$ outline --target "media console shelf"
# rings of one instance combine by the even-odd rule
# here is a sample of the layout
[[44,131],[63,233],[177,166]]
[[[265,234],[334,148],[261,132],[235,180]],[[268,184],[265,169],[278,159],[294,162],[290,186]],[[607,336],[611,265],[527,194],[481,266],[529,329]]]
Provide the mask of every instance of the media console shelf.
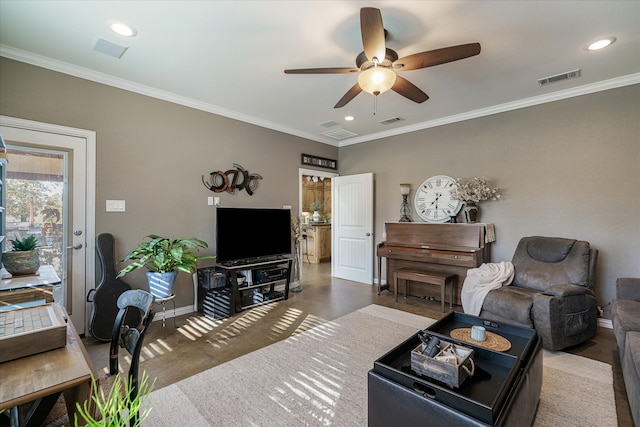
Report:
[[216,317],[227,317],[246,309],[281,300],[287,300],[289,296],[290,277],[292,260],[288,258],[276,259],[278,260],[218,264],[214,267],[198,269],[198,310],[204,314],[212,315]]

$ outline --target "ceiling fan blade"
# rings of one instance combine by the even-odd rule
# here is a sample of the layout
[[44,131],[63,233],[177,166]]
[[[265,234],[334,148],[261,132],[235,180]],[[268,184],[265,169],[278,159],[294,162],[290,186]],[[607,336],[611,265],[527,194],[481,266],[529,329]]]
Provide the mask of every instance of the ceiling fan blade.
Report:
[[399,71],[406,71],[424,68],[458,60],[477,55],[480,53],[481,48],[479,43],[471,43],[462,45],[455,46],[433,50],[414,54],[396,60],[393,64],[394,68]]
[[356,83],[338,102],[334,107],[335,108],[340,108],[344,106],[348,103],[359,94],[362,90],[358,83]]
[[319,68],[297,69],[290,69],[284,70],[284,74],[332,74],[351,73],[361,71],[357,68],[347,67],[334,67],[332,68]]
[[371,62],[375,56],[381,63],[385,58],[386,51],[384,30],[381,13],[379,9],[366,7],[361,9],[360,14],[362,40],[365,54]]
[[397,76],[394,84],[392,90],[405,97],[417,103],[421,103],[429,99],[429,96],[416,86],[412,83],[402,77]]

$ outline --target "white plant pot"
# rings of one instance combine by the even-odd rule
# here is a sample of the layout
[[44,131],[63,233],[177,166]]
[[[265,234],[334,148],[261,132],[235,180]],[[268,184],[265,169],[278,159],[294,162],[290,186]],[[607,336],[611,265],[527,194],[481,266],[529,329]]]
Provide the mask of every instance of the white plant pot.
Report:
[[149,292],[157,298],[162,299],[167,298],[174,294],[174,286],[177,272],[176,270],[166,273],[147,272],[147,277],[149,288]]

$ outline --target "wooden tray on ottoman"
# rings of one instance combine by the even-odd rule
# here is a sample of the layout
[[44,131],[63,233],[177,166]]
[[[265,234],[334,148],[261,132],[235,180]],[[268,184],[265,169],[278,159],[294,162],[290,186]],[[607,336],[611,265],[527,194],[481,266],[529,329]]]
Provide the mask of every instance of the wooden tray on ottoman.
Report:
[[[457,388],[469,377],[473,375],[474,371],[473,356],[474,350],[469,348],[441,341],[441,350],[433,357],[423,354],[424,344],[421,344],[412,350],[411,355],[411,369],[419,374],[442,382],[450,386]],[[443,356],[449,352],[455,354],[453,363],[444,361],[437,358]]]

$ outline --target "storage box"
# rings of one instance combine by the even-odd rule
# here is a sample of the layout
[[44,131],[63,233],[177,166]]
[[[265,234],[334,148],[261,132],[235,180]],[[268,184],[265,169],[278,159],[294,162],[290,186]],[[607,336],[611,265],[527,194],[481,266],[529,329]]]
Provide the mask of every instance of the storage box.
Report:
[[442,382],[450,386],[457,388],[469,377],[474,375],[475,367],[473,360],[473,349],[441,341],[441,350],[433,357],[423,354],[424,344],[421,344],[413,349],[411,353],[411,369],[419,374]]
[[0,312],[0,363],[63,347],[66,345],[66,320],[61,307],[55,304],[44,305]]
[[248,290],[241,290],[241,303],[243,307],[246,306],[257,304],[261,303],[265,301],[264,295],[260,291],[259,289],[250,289]]
[[214,289],[205,293],[200,310],[203,314],[217,318],[225,318],[229,317],[233,314],[232,309],[232,305],[231,288],[222,288],[218,289]]
[[202,268],[197,270],[197,275],[199,286],[205,290],[219,289],[226,287],[226,274],[216,271],[214,267],[209,267],[207,268]]

